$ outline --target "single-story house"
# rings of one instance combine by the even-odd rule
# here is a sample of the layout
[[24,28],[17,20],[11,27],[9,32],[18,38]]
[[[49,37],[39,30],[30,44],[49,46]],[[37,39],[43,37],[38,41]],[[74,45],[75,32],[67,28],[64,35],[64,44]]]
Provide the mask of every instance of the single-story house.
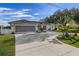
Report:
[[19,20],[15,21],[9,22],[10,26],[11,26],[12,32],[17,33],[30,32],[34,32],[38,30],[38,26],[40,23],[45,31],[46,29],[46,31],[50,29],[51,30],[55,28],[54,24],[49,24],[42,22],[34,21],[22,20]]

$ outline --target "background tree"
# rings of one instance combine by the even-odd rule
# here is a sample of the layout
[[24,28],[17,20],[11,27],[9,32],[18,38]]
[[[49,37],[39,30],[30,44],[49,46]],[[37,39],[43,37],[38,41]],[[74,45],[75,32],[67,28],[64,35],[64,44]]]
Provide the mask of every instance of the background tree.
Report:
[[[78,8],[72,8],[70,9],[65,9],[61,11],[62,10],[58,10],[53,13],[54,14],[50,16],[45,18],[45,22],[50,23],[58,24],[62,24],[63,26],[67,26],[65,25],[67,24],[72,21],[72,20],[76,22],[77,26],[78,24],[79,26],[79,10]],[[79,29],[79,27],[78,25],[78,28],[76,32],[76,35]]]

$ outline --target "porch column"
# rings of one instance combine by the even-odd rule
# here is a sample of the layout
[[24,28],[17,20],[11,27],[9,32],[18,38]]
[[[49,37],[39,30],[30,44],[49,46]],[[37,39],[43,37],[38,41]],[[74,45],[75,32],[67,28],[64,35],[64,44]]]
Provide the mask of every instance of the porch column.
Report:
[[38,29],[38,25],[36,25],[35,28],[36,32]]

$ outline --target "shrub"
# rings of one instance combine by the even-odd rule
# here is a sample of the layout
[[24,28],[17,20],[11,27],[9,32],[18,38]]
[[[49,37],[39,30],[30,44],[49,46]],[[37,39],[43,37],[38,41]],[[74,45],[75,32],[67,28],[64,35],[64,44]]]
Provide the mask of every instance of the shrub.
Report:
[[76,32],[77,29],[67,29],[68,32]]
[[73,25],[66,25],[68,26],[59,25],[58,27],[58,31],[65,32],[65,31],[70,32],[76,32],[76,31],[78,27]]
[[72,40],[70,41],[75,42],[79,41],[79,35],[75,36],[74,35],[70,35],[67,37],[64,35],[60,35],[56,37],[61,40]]

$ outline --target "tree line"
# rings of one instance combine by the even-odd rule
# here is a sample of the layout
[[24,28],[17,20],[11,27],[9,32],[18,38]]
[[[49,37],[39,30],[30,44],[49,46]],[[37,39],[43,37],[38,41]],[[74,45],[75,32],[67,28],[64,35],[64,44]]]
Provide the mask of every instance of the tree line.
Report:
[[54,12],[54,14],[50,16],[45,18],[44,21],[48,23],[53,23],[57,24],[57,23],[65,25],[71,21],[72,20],[73,20],[77,23],[75,24],[79,24],[79,8],[72,8],[70,9],[58,10]]
[[[45,18],[44,21],[48,23],[61,24],[64,26],[66,26],[67,23],[68,25],[69,21],[70,23],[72,19],[77,25],[79,25],[79,8],[72,8],[70,9],[58,10],[53,13],[54,14],[50,16]],[[77,31],[76,30],[75,34],[76,36],[79,30],[79,26],[78,26]]]

